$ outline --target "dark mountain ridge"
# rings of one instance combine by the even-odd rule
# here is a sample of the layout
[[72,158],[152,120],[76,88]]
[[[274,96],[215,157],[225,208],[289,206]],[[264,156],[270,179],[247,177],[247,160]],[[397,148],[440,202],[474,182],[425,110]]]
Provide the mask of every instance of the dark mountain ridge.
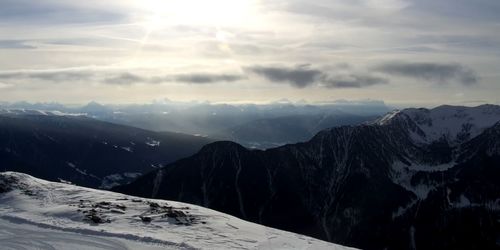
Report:
[[201,205],[259,223],[324,239],[337,243],[368,249],[498,249],[500,208],[500,152],[499,148],[500,106],[487,105],[472,108],[444,106],[433,109],[411,109],[391,113],[369,124],[337,127],[320,132],[308,142],[289,145],[267,150],[250,150],[231,142],[218,142],[207,145],[197,154],[140,177],[132,183],[115,189],[121,192],[148,197],[172,199]]
[[141,174],[152,170],[165,164],[193,154],[211,140],[205,138],[176,133],[163,132],[159,133],[100,121],[83,116],[67,115],[56,115],[50,112],[32,111],[23,111],[15,112],[11,111],[0,114],[0,171],[17,171],[26,173],[49,180],[62,180],[85,186],[106,188],[121,183],[126,183]]

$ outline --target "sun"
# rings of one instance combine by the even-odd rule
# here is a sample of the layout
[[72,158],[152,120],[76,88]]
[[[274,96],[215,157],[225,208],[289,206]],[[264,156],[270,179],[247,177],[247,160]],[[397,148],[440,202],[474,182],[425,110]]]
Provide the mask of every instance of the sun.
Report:
[[188,25],[221,26],[230,26],[243,25],[250,20],[249,15],[252,5],[252,0],[145,0],[143,5],[152,15],[147,18],[151,21],[151,26],[160,26],[165,23],[171,23]]

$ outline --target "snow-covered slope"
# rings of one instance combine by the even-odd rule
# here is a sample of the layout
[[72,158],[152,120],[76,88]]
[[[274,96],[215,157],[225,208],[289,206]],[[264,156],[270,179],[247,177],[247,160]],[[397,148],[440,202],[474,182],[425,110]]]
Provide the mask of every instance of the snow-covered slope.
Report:
[[500,106],[492,105],[483,105],[475,107],[467,107],[443,105],[432,109],[418,108],[412,108],[391,112],[376,121],[377,124],[384,125],[396,122],[405,121],[411,122],[418,127],[413,132],[412,138],[415,142],[424,143],[430,143],[442,139],[447,140],[450,144],[455,145],[473,138],[478,135],[487,128],[493,126],[496,122],[500,121]]
[[2,249],[350,249],[301,235],[266,227],[241,220],[231,216],[201,207],[177,202],[139,198],[106,191],[101,191],[60,183],[50,182],[15,172],[0,173],[0,237]]

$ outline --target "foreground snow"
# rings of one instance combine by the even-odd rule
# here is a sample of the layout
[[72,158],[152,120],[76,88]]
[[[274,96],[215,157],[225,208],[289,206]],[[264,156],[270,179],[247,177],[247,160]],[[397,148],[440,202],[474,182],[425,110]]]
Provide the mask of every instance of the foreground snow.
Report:
[[19,221],[10,219],[8,220],[0,219],[0,249],[73,249],[84,250],[107,249],[119,250],[124,249],[141,249],[145,250],[178,249],[174,247],[170,247],[158,244],[144,244],[144,242],[136,241],[118,237],[100,236],[98,232],[95,235],[72,232],[68,232],[61,230],[51,229]]
[[0,240],[3,249],[210,249],[350,249],[344,247],[304,236],[274,229],[247,222],[231,216],[201,207],[178,202],[138,198],[111,192],[83,188],[61,183],[47,182],[21,173],[8,172],[0,174]]

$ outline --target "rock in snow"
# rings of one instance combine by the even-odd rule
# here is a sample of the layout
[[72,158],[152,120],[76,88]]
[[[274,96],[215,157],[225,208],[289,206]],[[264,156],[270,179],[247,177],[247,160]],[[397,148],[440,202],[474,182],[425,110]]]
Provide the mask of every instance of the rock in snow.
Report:
[[0,240],[2,249],[351,249],[312,238],[267,227],[244,221],[232,216],[201,207],[178,202],[138,198],[111,192],[79,187],[62,183],[49,182],[16,172],[0,172]]

